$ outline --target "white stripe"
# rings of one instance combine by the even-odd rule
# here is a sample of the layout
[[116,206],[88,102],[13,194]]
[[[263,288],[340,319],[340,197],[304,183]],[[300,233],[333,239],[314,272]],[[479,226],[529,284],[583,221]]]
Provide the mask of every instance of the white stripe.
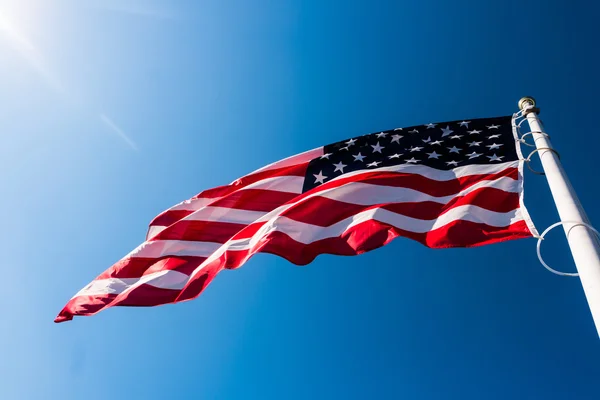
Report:
[[159,241],[145,242],[143,243],[127,255],[126,257],[133,258],[158,258],[166,256],[190,256],[207,257],[220,247],[221,243],[205,242],[190,242],[174,240],[157,240]]
[[416,175],[420,175],[427,178],[438,181],[446,181],[473,175],[477,175],[496,174],[508,168],[517,168],[519,164],[519,160],[495,164],[475,164],[458,167],[451,170],[441,170],[423,165],[403,164],[386,167],[363,169],[340,175],[329,182],[346,178],[362,174],[366,174],[374,172],[398,172]]
[[388,203],[416,202],[431,201],[442,204],[446,204],[451,200],[459,196],[463,196],[478,189],[486,187],[496,188],[508,192],[517,193],[519,189],[519,182],[509,177],[502,177],[495,180],[485,181],[481,181],[459,192],[445,196],[437,197],[414,189],[399,187],[386,186],[374,184],[358,182],[352,182],[339,187],[328,189],[317,194],[318,196],[347,203],[362,205],[372,205]]
[[[370,173],[374,171],[381,172],[400,172],[420,175],[433,180],[442,181],[446,181],[468,176],[473,175],[498,173],[505,169],[518,167],[518,161],[513,161],[498,164],[470,165],[456,168],[452,170],[440,170],[426,166],[420,165],[405,164],[366,170],[360,170],[341,175],[333,180],[342,179],[361,174]],[[246,188],[251,188],[255,189],[260,188],[301,194],[304,178],[296,176],[280,176],[261,180],[238,190],[243,190]],[[213,198],[198,198],[187,200],[169,209],[169,210],[184,210],[195,211],[221,198],[220,196]]]
[[250,238],[237,240],[227,250],[247,250],[253,248],[269,234],[273,232],[280,232],[286,234],[296,241],[304,244],[308,244],[323,239],[337,237],[341,235],[347,230],[354,226],[371,219],[392,225],[403,230],[416,233],[422,233],[441,228],[448,224],[459,220],[475,222],[497,227],[503,227],[508,226],[522,219],[518,209],[503,213],[491,211],[472,205],[466,205],[453,208],[436,219],[430,220],[417,219],[406,216],[381,208],[369,209],[327,227],[322,227],[293,220],[286,217],[280,216],[266,224]]
[[[237,190],[254,189],[260,189],[277,191],[291,193],[302,193],[304,177],[296,176],[277,176],[263,179],[241,188]],[[218,200],[223,197],[205,198],[199,197],[201,198],[195,198],[184,201],[166,211],[181,210],[195,211]]]
[[[399,172],[419,175],[437,181],[446,181],[468,176],[472,175],[489,174],[498,173],[508,168],[516,168],[520,165],[518,161],[512,161],[498,164],[470,165],[456,168],[452,170],[440,170],[422,165],[405,164],[366,170],[360,170],[341,175],[332,180],[333,181],[346,178],[357,175],[370,173],[374,171],[381,172]],[[238,190],[251,189],[262,189],[273,190],[291,193],[302,193],[304,177],[292,176],[282,176],[263,179]],[[217,197],[213,198],[196,198],[187,200],[171,208],[166,211],[179,210],[197,211],[222,198],[223,197]],[[164,229],[164,227],[149,230],[148,238],[152,237]],[[151,227],[158,227],[157,224]]]
[[[161,215],[170,211],[192,211],[200,209],[221,198],[222,197],[216,197],[214,198],[195,198],[186,200],[176,205],[158,215]],[[155,224],[150,224],[146,236],[146,240],[148,240],[155,236],[164,230],[168,226]]]
[[152,238],[167,228],[166,226],[152,225],[150,227],[149,225],[148,231],[146,236],[146,240],[148,240]]
[[208,205],[213,202],[221,198],[222,197],[217,197],[213,198],[195,198],[186,200],[174,206],[166,211],[171,211],[186,210],[193,211]]
[[[249,189],[258,189],[301,194],[304,181],[304,177],[294,176],[278,176],[264,179],[239,189],[238,191]],[[171,208],[166,211],[177,211],[181,210],[197,212],[208,206],[212,203],[224,197],[215,197],[213,198],[197,198],[186,200]],[[167,227],[163,225],[154,224],[149,226],[148,232],[146,238],[149,239],[155,236]],[[189,216],[185,219],[196,220],[194,217]],[[196,219],[209,221],[212,219]]]
[[[445,204],[457,196],[463,196],[475,190],[485,187],[491,187],[508,192],[517,193],[519,189],[519,182],[509,177],[502,177],[495,180],[481,181],[457,193],[439,197],[434,196],[409,188],[387,186],[358,182],[351,182],[342,186],[328,189],[317,194],[316,196],[359,205],[371,205],[387,203],[432,201],[438,203]],[[267,214],[267,212],[236,209],[220,207],[207,206],[187,216],[183,220],[223,222],[228,223],[249,224],[255,222]]]
[[[346,231],[359,224],[369,220],[374,220],[391,225],[403,230],[419,233],[423,233],[438,229],[452,222],[460,220],[486,224],[491,226],[500,227],[508,226],[523,219],[519,209],[504,213],[493,212],[476,206],[467,205],[454,208],[436,219],[432,220],[415,219],[380,208],[367,210],[328,227],[321,227],[295,221],[285,217],[278,217],[264,226],[251,238],[232,241],[214,249],[211,254],[202,253],[209,257],[194,273],[227,251],[234,251],[251,250],[261,242],[266,235],[275,232],[284,233],[297,242],[308,244],[323,239],[342,236]],[[176,271],[166,270],[142,276],[141,279],[131,278],[120,279],[116,278],[101,279],[93,281],[73,297],[98,295],[110,293],[119,294],[143,284],[147,284],[160,288],[181,290],[189,280],[188,276]],[[169,252],[156,256],[177,255],[197,255],[206,250],[206,244],[214,247],[215,243],[197,242],[180,242],[175,245],[164,246],[164,250],[176,248],[176,254]],[[160,244],[160,240],[151,244]]]
[[255,173],[273,169],[296,165],[309,161],[313,159],[321,156],[324,154],[323,147],[319,147],[293,156],[291,156],[258,169],[247,175],[251,175]]
[[249,224],[257,220],[267,214],[267,212],[261,211],[256,211],[244,210],[221,207],[208,206],[197,211],[184,218],[184,220],[197,221],[211,221],[228,223]]
[[[268,213],[255,221],[258,222],[266,222],[254,236],[258,240],[264,235],[268,234],[267,230],[274,229],[276,223],[280,218],[290,219],[279,216],[284,211],[309,198],[317,196],[327,196],[340,200],[336,194],[348,187],[362,188],[362,191],[359,190],[355,200],[358,202],[362,201],[368,205],[374,204],[372,201],[368,202],[365,196],[367,194],[378,201],[375,204],[399,202],[400,197],[404,202],[411,201],[423,201],[422,199],[428,198],[432,201],[442,202],[442,200],[448,201],[457,195],[447,196],[441,198],[436,198],[411,189],[401,188],[394,188],[387,186],[374,185],[357,182],[350,182],[344,185],[324,190],[320,192],[316,192],[297,202],[283,205]],[[208,253],[206,246],[209,242],[165,241],[150,242],[156,244],[152,254],[160,254],[155,257],[162,257],[171,253],[157,253],[162,249],[160,243],[163,242],[172,242],[177,244],[171,244],[167,247],[169,251],[177,250],[177,253],[172,255],[197,255],[209,258],[199,266],[196,270],[201,269],[203,265],[210,261],[214,257],[221,254],[221,250],[225,251],[229,242],[220,247],[214,243],[209,243],[208,249],[220,250],[217,252]],[[509,190],[515,190],[511,185],[511,178],[502,177],[495,180],[478,182],[477,184],[460,192],[461,194],[465,194],[480,187],[487,186],[494,187],[496,182],[500,182],[501,187],[507,185]],[[346,202],[352,202],[352,191],[349,192],[340,197]],[[417,230],[411,230],[411,226],[402,226],[401,228],[408,231],[417,232],[423,232],[417,225],[413,228]],[[489,221],[481,221],[492,226],[507,226],[511,224],[498,225],[493,218]],[[437,219],[443,221],[454,214],[449,211]],[[497,164],[496,167],[506,168],[516,164],[512,163]],[[484,173],[489,173],[498,172],[497,168],[491,171],[486,167]],[[236,240],[235,248],[239,249],[238,242],[251,240],[249,239]],[[485,210],[489,215],[502,214]],[[421,220],[414,221],[420,221],[424,224],[432,223],[431,221]],[[304,224],[307,230],[315,225]],[[416,196],[418,200],[412,200],[409,194]],[[302,225],[295,221],[297,229]],[[448,171],[443,171],[435,170],[439,172],[450,172]],[[318,229],[324,229],[320,227],[315,227]],[[136,254],[135,257],[142,257]],[[465,206],[469,208],[475,206]],[[374,210],[369,210],[366,212],[371,212]],[[430,169],[428,166],[423,168]],[[466,218],[470,218],[467,214]],[[187,254],[188,250],[191,254]],[[368,190],[363,190],[368,187]],[[334,225],[336,227],[339,223]],[[514,182],[519,182],[512,180]]]
[[352,216],[327,227],[323,227],[296,221],[283,216],[276,216],[265,224],[250,238],[232,240],[222,245],[217,243],[192,241],[161,240],[153,242],[147,242],[131,253],[128,257],[153,257],[157,258],[168,256],[200,256],[213,258],[216,252],[222,254],[222,250],[247,250],[257,245],[268,234],[274,232],[285,233],[293,239],[304,244],[308,244],[321,239],[339,236],[353,226],[370,219],[390,224],[404,230],[416,233],[423,233],[440,228],[454,221],[461,220],[474,222],[496,227],[506,227],[522,219],[519,209],[504,213],[495,212],[471,205],[465,205],[452,208],[437,218],[432,220],[415,219],[380,208],[370,209]]
[[188,279],[188,275],[172,270],[165,270],[146,275],[140,278],[111,278],[95,280],[78,292],[73,298],[80,296],[92,296],[108,294],[121,294],[130,288],[135,284],[138,286],[145,283],[158,288],[180,290],[184,287]]
[[[508,168],[514,168],[518,166],[518,161],[491,165],[471,165],[457,168],[453,171],[443,171],[424,166],[414,165],[401,165],[376,169],[377,171],[396,172],[404,172],[424,176],[433,179],[433,174],[439,174],[437,181],[444,181],[474,175],[486,175],[499,173]],[[335,198],[337,200],[352,203],[346,199],[340,199],[334,197],[336,192],[349,185],[358,184],[365,185],[363,182],[352,181],[342,185],[315,192],[292,203],[285,204],[273,210],[257,220],[256,222],[262,222],[267,221],[302,202],[316,196]],[[504,191],[504,186],[511,187],[511,183],[506,183],[505,180],[511,180],[507,177],[502,177],[495,179],[486,181],[482,181],[452,196],[447,196],[450,198],[460,195],[464,195],[470,191],[480,187],[487,186],[489,181],[491,188],[497,182],[502,182],[500,189]],[[345,175],[341,175],[339,179],[348,176],[372,172],[373,170],[366,171],[360,170]],[[365,200],[366,204],[379,204],[371,202]],[[522,190],[522,183],[516,190]],[[386,186],[374,185],[383,188]],[[507,190],[512,192],[512,188]],[[409,200],[402,200],[406,202]],[[416,192],[422,194],[422,192]]]
[[302,190],[304,182],[304,176],[278,176],[261,180],[246,186],[239,190],[252,189],[260,189],[299,194],[302,193]]
[[[333,228],[347,224],[346,230],[353,221],[357,221],[362,216],[367,219],[367,213],[377,213],[377,220],[394,225],[401,229],[416,232],[422,231],[427,224],[436,229],[453,220],[447,220],[453,216],[461,214],[465,220],[484,223],[493,226],[507,226],[522,219],[519,209],[506,213],[498,213],[472,206],[462,206],[455,209],[454,213],[447,212],[437,220],[427,221],[414,219],[380,209],[374,209],[358,214],[347,220],[334,225]],[[323,194],[345,186],[346,185],[314,193],[297,202],[281,206],[266,214],[256,221],[268,221],[251,239],[231,240],[222,245],[205,242],[180,242],[171,244],[166,248],[178,250],[176,255],[197,255],[208,257],[203,263],[194,270],[190,277],[194,276],[212,261],[216,259],[229,250],[241,250],[254,245],[265,235],[274,230],[278,219],[284,218],[289,221],[293,220],[279,216],[283,211],[306,199]],[[342,175],[341,178],[369,172],[376,171],[403,172],[421,175],[435,180],[442,181],[473,175],[498,173],[507,168],[512,168],[520,166],[518,161],[487,165],[471,165],[444,171],[420,165],[400,165],[375,169],[367,171],[363,170]],[[295,235],[301,238],[306,237],[299,229],[300,223],[293,221],[292,225],[287,224],[291,232],[284,232],[291,236]],[[314,229],[323,231],[320,235],[328,235],[324,232],[333,227],[322,228],[310,225],[312,233]],[[163,248],[158,243],[156,248],[152,249],[154,254]],[[397,221],[393,223],[385,219],[395,219],[391,217],[396,215]],[[471,210],[477,208],[479,211],[470,216]],[[410,220],[418,221],[411,228]],[[160,253],[156,257],[169,255],[166,253]],[[212,252],[206,251],[214,247]],[[160,243],[165,241],[151,242]]]

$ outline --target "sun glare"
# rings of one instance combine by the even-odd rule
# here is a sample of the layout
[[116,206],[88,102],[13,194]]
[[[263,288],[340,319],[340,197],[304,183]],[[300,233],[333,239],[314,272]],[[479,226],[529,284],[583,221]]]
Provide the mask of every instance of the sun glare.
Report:
[[[61,90],[61,86],[50,71],[44,58],[43,54],[32,39],[40,35],[43,28],[44,22],[39,16],[44,15],[45,7],[41,6],[39,2],[28,0],[0,0],[0,58],[19,56],[45,80],[49,84],[57,90]],[[2,51],[4,48],[13,50],[12,52]]]
[[35,34],[33,28],[42,24],[42,21],[38,18],[43,7],[40,7],[39,1],[25,0],[0,0],[0,30],[6,30],[21,31],[28,34]]

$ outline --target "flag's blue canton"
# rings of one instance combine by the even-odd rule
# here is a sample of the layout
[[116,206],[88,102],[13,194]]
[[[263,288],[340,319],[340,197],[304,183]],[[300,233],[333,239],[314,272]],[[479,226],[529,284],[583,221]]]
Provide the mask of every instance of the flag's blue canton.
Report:
[[516,145],[512,130],[511,116],[504,117],[435,123],[383,131],[361,136],[324,146],[324,155],[311,161],[307,170],[303,190],[307,191],[343,174],[359,170],[366,170],[403,164],[423,165],[442,170],[449,170],[457,167],[474,164],[492,164],[517,160]]

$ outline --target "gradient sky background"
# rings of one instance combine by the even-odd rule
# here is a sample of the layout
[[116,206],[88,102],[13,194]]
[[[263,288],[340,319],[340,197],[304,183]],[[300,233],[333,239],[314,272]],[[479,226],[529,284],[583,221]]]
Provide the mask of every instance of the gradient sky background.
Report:
[[[599,4],[588,1],[387,1],[264,0],[158,1],[0,0],[0,240],[2,283],[0,294],[0,399],[332,399],[398,398],[412,399],[600,399],[600,344],[578,279],[551,275],[537,261],[533,238],[474,249],[432,250],[405,239],[359,257],[322,256],[306,267],[297,267],[272,255],[257,255],[239,270],[222,272],[197,300],[155,308],[117,308],[57,326],[52,319],[72,295],[142,241],[149,221],[160,211],[207,188],[227,183],[265,164],[314,147],[374,131],[431,122],[512,114],[521,96],[535,95],[545,124],[593,223],[600,224],[597,112],[600,83],[598,72]],[[526,204],[540,230],[558,219],[544,178],[526,174]],[[561,230],[555,230],[542,248],[547,261],[558,270],[575,270]]]

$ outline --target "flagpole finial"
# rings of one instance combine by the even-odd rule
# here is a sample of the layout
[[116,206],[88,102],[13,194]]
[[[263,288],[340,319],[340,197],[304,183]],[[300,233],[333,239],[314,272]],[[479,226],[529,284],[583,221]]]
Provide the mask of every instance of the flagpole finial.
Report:
[[535,107],[536,103],[535,99],[534,98],[529,96],[524,96],[526,97],[521,98],[518,103],[519,109],[524,110],[525,110],[526,107]]

